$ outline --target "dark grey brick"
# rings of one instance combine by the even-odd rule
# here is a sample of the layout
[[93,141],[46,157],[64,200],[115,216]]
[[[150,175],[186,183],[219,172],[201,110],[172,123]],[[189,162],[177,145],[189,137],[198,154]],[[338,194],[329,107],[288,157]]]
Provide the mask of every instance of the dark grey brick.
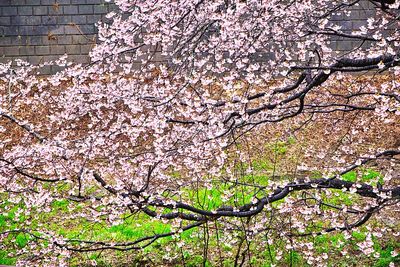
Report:
[[53,55],[58,55],[65,54],[66,50],[65,51],[65,46],[59,45],[53,45],[55,46],[50,46],[50,54]]
[[12,17],[11,18],[11,24],[14,25],[26,25],[26,18],[29,16],[14,16]]
[[52,65],[51,68],[51,73],[56,73],[65,69],[65,67],[56,65]]
[[[95,34],[97,30],[93,24],[101,20],[103,15],[107,12],[109,5],[104,5],[105,0],[0,0],[0,57],[10,59],[21,57],[26,59],[35,64],[45,61],[57,59],[61,55],[65,53],[71,54],[74,62],[86,64],[90,61],[87,55],[91,49],[95,40]],[[55,69],[45,68],[42,73],[49,73]]]
[[35,51],[36,55],[46,55],[50,54],[50,47],[48,46],[35,46]]
[[21,15],[31,15],[33,14],[33,10],[31,6],[18,6],[18,14]]
[[66,15],[59,15],[61,16],[57,16],[57,23],[60,24],[70,24],[72,21],[72,16]]
[[25,0],[27,5],[41,5],[41,4],[40,0]]
[[42,41],[44,45],[53,45],[57,44],[58,38],[61,36],[59,35],[55,35],[50,32],[49,33],[47,36],[42,36]]
[[111,3],[110,3],[106,5],[107,7],[108,12],[112,11],[113,10],[117,10],[118,8],[115,4]]
[[79,14],[93,14],[93,5],[80,5],[78,6]]
[[[16,36],[20,35],[18,33],[18,26],[13,26],[9,27],[3,27],[3,34],[6,36]],[[0,31],[1,33],[1,29]]]
[[16,16],[18,14],[18,10],[17,7],[11,6],[7,6],[9,7],[3,7],[1,8],[2,12],[2,15],[5,16]]
[[87,15],[86,17],[87,23],[93,24],[101,20],[101,15]]
[[353,6],[354,9],[367,9],[374,8],[374,5],[371,3],[367,1],[360,1],[358,6]]
[[98,5],[93,6],[93,10],[95,14],[100,14],[107,13],[108,11],[108,9],[106,5],[102,4]]
[[352,10],[350,14],[350,16],[348,16],[344,15],[343,18],[345,20],[354,20],[365,19],[365,16],[363,19],[362,15],[363,11],[361,10]]
[[11,44],[13,45],[24,46],[29,45],[29,36],[14,36],[12,37],[11,38]]
[[94,25],[80,25],[79,28],[82,32],[82,33],[87,34],[94,34],[96,33],[96,29]]
[[364,18],[367,18],[375,16],[376,12],[376,10],[374,9],[367,9],[369,10],[364,10],[360,11],[360,12]]
[[0,36],[0,46],[11,45],[12,43],[11,44],[12,37],[6,36]]
[[[49,66],[43,66],[45,67],[41,67],[38,72],[38,74],[43,75],[47,75],[51,74],[51,67]],[[43,60],[45,63],[46,61],[45,56]]]
[[59,19],[55,16],[41,16],[41,23],[44,25],[56,25],[57,23],[57,19]]
[[90,44],[86,45],[81,45],[80,48],[82,54],[88,54],[92,49],[93,48],[93,44]]
[[57,41],[58,44],[66,45],[67,44],[71,44],[72,42],[72,36],[68,35],[60,35],[62,36],[58,36]]
[[354,42],[350,41],[341,41],[337,43],[337,45],[336,50],[341,51],[349,51],[353,46]]
[[70,35],[78,35],[82,33],[78,30],[78,26],[76,25],[66,25],[65,28],[65,34]]
[[12,4],[12,0],[1,0],[0,2],[0,6],[8,6]]
[[104,2],[104,0],[86,0],[87,4],[103,4]]
[[375,42],[370,41],[366,41],[364,42],[362,47],[369,47],[376,44]]
[[9,26],[11,23],[11,17],[5,16],[4,17],[0,17],[0,26]]
[[86,4],[87,0],[71,0],[71,4]]
[[26,16],[25,19],[26,24],[29,25],[40,25],[42,23],[41,18],[40,16]]
[[40,31],[37,28],[41,26],[31,26],[28,24],[24,25],[22,25],[18,26],[18,35],[19,35],[26,38],[29,36],[31,36],[40,35]]
[[58,1],[54,0],[42,0],[40,1],[42,5],[51,5],[56,3]]
[[63,14],[78,14],[78,6],[74,5],[71,5],[67,6],[63,6]]
[[7,46],[9,47],[4,47],[4,54],[7,56],[12,56],[17,55],[19,54],[19,50],[18,46]]
[[81,54],[81,50],[80,47],[82,46],[78,45],[67,45],[65,46],[66,48],[66,54],[71,55]]
[[33,36],[46,35],[48,34],[49,30],[48,26],[44,25],[36,25],[38,26],[33,26],[33,34],[32,34]]
[[56,27],[52,27],[49,29],[49,33],[53,35],[60,35],[66,33],[66,31],[68,27],[60,26]]
[[88,17],[85,15],[75,15],[77,16],[72,16],[72,22],[76,24],[86,24],[87,22],[86,18]]
[[339,21],[341,22],[337,22],[337,26],[338,25],[342,26],[342,30],[351,30],[352,28],[352,22],[350,21]]
[[48,7],[46,6],[37,6],[33,7],[33,14],[36,15],[47,15],[48,13]]
[[44,57],[39,55],[40,56],[36,55],[33,55],[35,56],[30,56],[29,58],[29,62],[34,65],[38,65],[44,62]]
[[29,26],[23,25],[25,26],[20,26],[18,27],[18,31],[19,35],[24,35],[22,36],[30,35],[34,34],[34,28],[33,26]]
[[87,44],[88,42],[87,36],[86,38],[85,36],[78,34],[80,35],[76,35],[72,36],[72,44]]
[[62,7],[59,5],[54,4],[50,6],[48,6],[48,13],[46,14],[51,15],[59,15],[63,13]]
[[30,56],[28,55],[33,55],[35,54],[35,50],[33,46],[23,46],[19,47],[19,55],[25,55]]
[[49,32],[49,27],[50,27],[52,26],[41,25],[39,26],[37,26],[34,30],[36,35],[47,35]]
[[368,23],[364,20],[362,21],[352,21],[352,29],[355,30],[359,30],[360,28],[360,27],[368,25],[366,24]]
[[68,57],[68,59],[75,63],[80,64],[85,64],[89,63],[89,58],[88,56],[76,55],[72,55]]
[[46,43],[43,41],[43,37],[41,36],[29,36],[27,39],[28,46],[29,45],[34,45],[32,46],[38,45],[42,45]]

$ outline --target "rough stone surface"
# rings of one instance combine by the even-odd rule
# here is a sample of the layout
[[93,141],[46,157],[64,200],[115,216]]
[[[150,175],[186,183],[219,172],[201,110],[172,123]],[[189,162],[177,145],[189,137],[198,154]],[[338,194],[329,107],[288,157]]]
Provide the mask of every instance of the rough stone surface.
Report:
[[[103,19],[105,15],[115,7],[104,0],[0,0],[0,63],[7,62],[18,58],[26,60],[33,64],[38,64],[42,62],[56,59],[65,53],[71,55],[70,59],[78,63],[85,64],[89,63],[88,53],[95,43],[95,37],[97,30],[94,24]],[[43,74],[49,74],[58,70],[55,65],[45,71]]]
[[[26,59],[33,64],[56,59],[65,53],[69,55],[69,59],[82,64],[89,63],[88,53],[95,43],[96,39],[96,30],[95,23],[103,19],[107,13],[116,7],[103,0],[0,0],[0,64],[17,58]],[[372,3],[365,0],[354,6],[350,16],[342,13],[335,14],[330,18],[333,23],[341,25],[341,30],[347,33],[354,31],[367,24],[367,19],[375,14],[376,8]],[[360,45],[359,41],[352,39],[340,37],[331,37],[331,48],[340,54]],[[262,61],[274,56],[264,53],[254,60]],[[165,60],[158,51],[155,61]],[[58,69],[53,66],[47,72],[54,72]],[[369,45],[364,42],[363,47]]]

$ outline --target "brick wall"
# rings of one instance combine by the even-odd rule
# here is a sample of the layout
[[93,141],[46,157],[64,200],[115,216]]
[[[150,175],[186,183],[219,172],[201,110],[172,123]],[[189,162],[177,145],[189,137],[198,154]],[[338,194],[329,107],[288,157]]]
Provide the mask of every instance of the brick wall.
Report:
[[[69,54],[69,59],[77,63],[88,63],[89,59],[87,55],[96,40],[96,31],[95,22],[104,19],[105,14],[114,8],[111,4],[106,3],[105,0],[0,0],[0,62],[6,62],[16,58],[20,58],[35,64],[45,61],[54,60],[65,53]],[[376,8],[371,2],[362,1],[360,5],[352,7],[351,17],[342,13],[335,14],[331,21],[341,25],[343,31],[348,32],[358,30],[360,26],[367,24],[367,18],[375,14]],[[331,48],[340,53],[359,46],[361,42],[354,39],[332,37]],[[57,71],[57,65],[44,70],[44,74]],[[366,41],[363,46],[369,45]]]
[[[371,2],[367,1],[361,1],[359,5],[355,5],[351,7],[352,12],[350,16],[348,16],[343,12],[337,13],[333,16],[331,20],[335,25],[339,25],[343,28],[340,30],[346,33],[350,33],[353,31],[358,31],[361,26],[367,26],[367,19],[375,16],[377,8],[378,7]],[[363,42],[359,40],[355,39],[340,37],[332,37],[331,48],[339,53],[347,52],[353,48],[361,46],[363,47],[367,47],[371,44],[368,42]]]
[[[19,58],[23,59],[35,64],[45,61],[53,60],[66,53],[69,55],[69,59],[77,63],[89,63],[88,53],[95,42],[96,30],[95,23],[103,19],[105,14],[114,7],[103,0],[0,0],[0,63]],[[46,74],[56,71],[58,67],[54,66],[43,71]]]

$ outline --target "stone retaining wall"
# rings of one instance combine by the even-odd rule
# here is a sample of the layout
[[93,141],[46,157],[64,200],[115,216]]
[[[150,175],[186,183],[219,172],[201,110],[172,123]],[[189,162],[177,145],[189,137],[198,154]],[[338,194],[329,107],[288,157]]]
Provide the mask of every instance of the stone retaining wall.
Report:
[[[19,58],[35,64],[45,61],[53,60],[66,53],[69,55],[69,59],[77,63],[89,63],[88,53],[96,40],[96,22],[103,19],[105,14],[115,7],[104,0],[0,0],[0,63]],[[360,5],[352,7],[353,11],[349,17],[342,13],[337,13],[331,20],[342,25],[342,30],[346,32],[357,30],[362,26],[367,24],[367,19],[375,14],[377,7],[368,1],[362,1]],[[334,38],[331,43],[332,48],[339,53],[360,45],[360,40],[341,38]],[[44,74],[55,72],[58,67],[54,66],[45,70]]]
[[[25,60],[35,64],[45,61],[53,60],[66,53],[69,55],[69,59],[77,63],[89,63],[88,53],[96,40],[96,30],[95,23],[104,18],[102,17],[114,7],[103,0],[0,0],[0,62],[6,62],[18,58]],[[57,67],[55,66],[43,71],[48,73],[56,71]]]

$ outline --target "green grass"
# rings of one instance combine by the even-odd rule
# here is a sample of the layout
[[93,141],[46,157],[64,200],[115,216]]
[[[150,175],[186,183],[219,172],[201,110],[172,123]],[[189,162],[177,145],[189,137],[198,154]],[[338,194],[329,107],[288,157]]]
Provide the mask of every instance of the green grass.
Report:
[[359,182],[368,183],[374,186],[378,183],[383,184],[383,176],[378,172],[372,169],[366,168],[362,169],[362,168],[358,171],[360,172],[352,171],[351,171],[343,175],[342,174],[342,179],[346,181],[353,182]]
[[[166,233],[174,229],[173,222],[165,222],[153,219],[144,214],[140,213],[131,216],[124,214],[120,224],[110,226],[103,222],[96,223],[84,218],[64,220],[68,215],[84,211],[84,207],[80,204],[66,200],[59,200],[51,203],[49,212],[37,214],[32,210],[33,219],[30,225],[35,231],[40,223],[45,224],[47,228],[66,238],[118,242],[133,241],[148,235]],[[140,264],[150,258],[158,264],[162,264],[167,250],[178,257],[168,260],[173,262],[174,266],[198,266],[203,264],[204,238],[203,227],[184,232],[176,236],[159,239],[151,245],[142,250],[127,253],[119,252],[87,253],[83,255],[77,255],[70,263],[74,266],[79,266],[88,260],[95,260],[100,266],[113,266],[114,262],[124,261]],[[172,199],[191,203],[196,207],[206,209],[211,211],[224,205],[239,206],[251,202],[254,194],[260,199],[266,194],[253,188],[238,184],[213,182],[211,188],[200,188],[188,187],[183,190],[181,195],[172,197]],[[356,256],[349,258],[337,257],[345,246],[358,255],[356,242],[365,240],[368,230],[365,226],[353,231],[350,241],[345,239],[343,233],[335,232],[325,235],[305,237],[301,242],[311,242],[314,246],[317,254],[327,253],[334,258],[329,258],[328,266],[346,266],[359,263]],[[249,261],[255,266],[269,266],[276,264],[275,260],[270,261],[270,256],[275,257],[277,251],[285,251],[285,242],[279,240],[268,247],[265,243],[266,237],[258,235],[251,244],[252,254]],[[24,215],[17,217],[18,210],[25,210],[24,204],[8,202],[8,194],[2,194],[1,198],[0,231],[18,229],[29,219]],[[6,248],[0,248],[0,264],[11,265],[15,264],[16,258],[8,253],[17,252],[26,247],[32,238],[22,233],[12,233],[2,241]],[[379,258],[366,261],[373,266],[388,266],[390,262],[399,262],[399,256],[391,257],[391,251],[400,248],[400,243],[394,238],[385,238],[383,242],[373,238],[375,251],[379,253]],[[218,249],[224,255],[220,262],[214,261],[215,265],[232,266],[234,262],[234,256],[237,252],[237,248],[216,239],[216,228],[220,223],[210,222],[210,226],[214,227],[210,238],[208,251],[216,257]],[[366,182],[374,184],[383,182],[382,175],[372,169],[364,169],[358,172],[353,171],[343,175],[343,180],[355,182]],[[349,206],[359,202],[359,197],[340,190],[332,190],[330,195],[321,192],[322,199],[326,202],[338,206],[345,205]],[[284,252],[281,264],[296,266],[308,266],[306,260],[302,254],[293,250]],[[268,176],[263,174],[243,175],[239,182],[267,186],[269,182]],[[252,167],[260,171],[271,168],[272,163],[264,159],[254,162]],[[225,232],[218,230],[218,238],[232,236],[235,241],[241,237],[237,231]],[[276,154],[285,154],[288,143],[278,143],[273,148]],[[306,229],[311,231],[323,226],[325,222],[320,221]],[[277,209],[285,200],[281,200],[271,204],[272,210]],[[213,261],[209,259],[205,261],[205,266],[213,266]],[[159,209],[158,212],[165,213],[171,212],[171,209]],[[328,211],[331,207],[321,206],[321,210]],[[266,210],[261,216],[271,216]],[[184,242],[184,247],[177,246],[178,242]],[[293,193],[291,195],[300,197],[301,193]],[[245,222],[238,220],[237,224]],[[315,177],[320,177],[319,172]],[[97,207],[98,212],[102,207]]]

